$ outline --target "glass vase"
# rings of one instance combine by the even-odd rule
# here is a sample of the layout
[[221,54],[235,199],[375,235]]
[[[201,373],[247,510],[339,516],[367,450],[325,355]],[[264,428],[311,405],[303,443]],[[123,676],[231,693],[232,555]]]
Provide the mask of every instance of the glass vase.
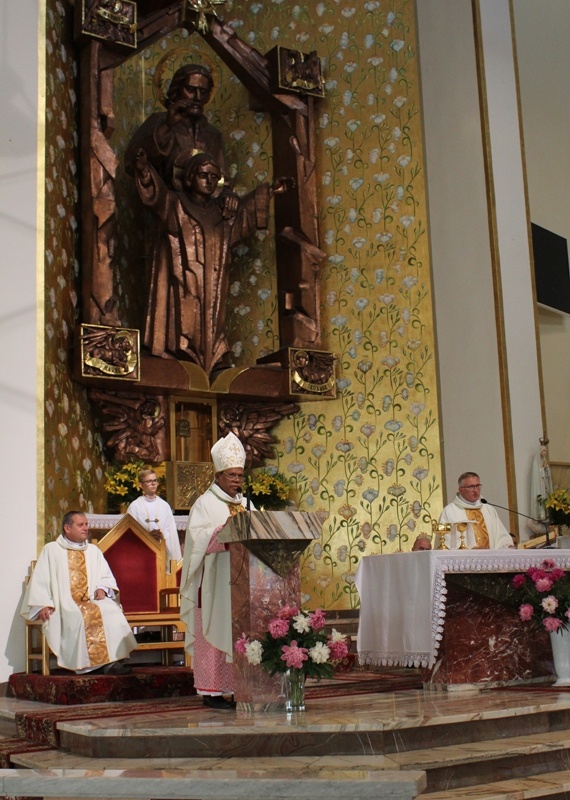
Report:
[[287,713],[305,711],[305,675],[302,669],[291,669],[283,673],[282,684],[282,694],[285,700],[285,709]]

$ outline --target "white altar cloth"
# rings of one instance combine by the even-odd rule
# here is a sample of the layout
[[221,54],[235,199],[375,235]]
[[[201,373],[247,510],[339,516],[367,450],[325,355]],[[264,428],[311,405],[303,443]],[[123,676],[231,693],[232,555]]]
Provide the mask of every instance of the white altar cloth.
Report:
[[523,572],[532,566],[539,567],[545,559],[553,559],[559,568],[570,570],[570,550],[552,549],[528,551],[513,549],[504,550],[423,551],[367,556],[362,559],[355,574],[355,581],[361,600],[357,645],[361,663],[389,666],[432,667],[435,663],[444,627],[447,594],[446,573],[504,573]]

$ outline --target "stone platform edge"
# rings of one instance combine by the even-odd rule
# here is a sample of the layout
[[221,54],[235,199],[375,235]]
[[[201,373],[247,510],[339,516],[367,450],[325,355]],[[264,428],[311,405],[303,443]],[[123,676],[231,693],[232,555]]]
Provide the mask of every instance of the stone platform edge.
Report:
[[339,792],[339,784],[345,784],[349,796],[355,800],[375,800],[379,797],[397,800],[412,800],[426,787],[426,775],[424,771],[372,770],[333,770],[325,777],[318,775],[294,776],[289,769],[264,775],[258,768],[250,773],[241,774],[235,770],[220,770],[215,773],[178,770],[103,770],[99,771],[64,769],[39,770],[21,769],[0,769],[0,797],[83,797],[113,799],[134,797],[151,800],[181,800],[191,797],[199,797],[203,800],[254,800],[271,797],[275,800],[312,800],[331,797]]

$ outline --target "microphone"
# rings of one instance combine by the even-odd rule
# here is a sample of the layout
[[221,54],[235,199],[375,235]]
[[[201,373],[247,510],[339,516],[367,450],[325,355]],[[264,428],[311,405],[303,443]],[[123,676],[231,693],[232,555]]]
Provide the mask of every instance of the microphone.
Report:
[[489,501],[481,497],[480,499],[481,504],[489,504],[494,506],[501,509],[538,523],[544,525],[545,530],[546,542],[544,547],[546,548],[550,547],[549,533],[548,524],[545,520],[540,520],[512,509],[494,503],[490,504]]
[[246,488],[246,511],[249,512],[251,511],[251,486],[248,485]]

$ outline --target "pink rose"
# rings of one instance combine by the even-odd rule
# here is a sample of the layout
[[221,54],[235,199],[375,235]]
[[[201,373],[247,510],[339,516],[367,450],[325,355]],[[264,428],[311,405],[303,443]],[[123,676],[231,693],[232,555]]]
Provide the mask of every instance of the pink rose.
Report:
[[523,574],[518,574],[516,575],[515,575],[512,581],[513,586],[518,589],[522,587],[526,581],[526,576]]
[[346,657],[348,653],[348,647],[345,641],[339,641],[333,642],[329,641],[327,645],[330,651],[330,660],[340,660]]
[[280,660],[284,660],[288,668],[292,668],[301,669],[304,661],[308,661],[308,652],[307,648],[299,647],[297,645],[297,641],[293,640],[290,646],[284,644],[281,649],[283,653]]
[[309,614],[309,621],[312,629],[316,631],[324,627],[326,623],[326,619],[325,615],[319,607],[316,611]]
[[556,632],[561,628],[562,624],[561,620],[553,617],[549,617],[543,620],[543,625],[545,629],[549,632]]
[[235,642],[234,647],[237,652],[245,656],[246,650],[246,645],[249,644],[249,640],[245,633],[242,633],[242,636]]
[[552,580],[548,577],[542,577],[535,580],[535,586],[538,592],[549,592],[552,587]]
[[294,606],[290,606],[286,605],[278,610],[277,617],[281,619],[289,619],[294,616],[296,616],[299,612],[298,607]]
[[537,580],[546,576],[546,574],[543,570],[536,568],[532,567],[527,570],[527,575],[535,582]]
[[519,616],[522,621],[529,621],[532,617],[534,613],[533,606],[529,604],[522,604],[519,609]]
[[289,623],[288,619],[275,618],[269,621],[268,628],[269,632],[272,637],[276,639],[286,635],[289,630]]
[[561,579],[565,576],[564,570],[558,568],[554,569],[553,569],[551,573],[551,577],[553,581],[557,581]]
[[542,569],[546,570],[550,570],[554,568],[555,564],[554,560],[550,559],[544,559],[542,563]]

